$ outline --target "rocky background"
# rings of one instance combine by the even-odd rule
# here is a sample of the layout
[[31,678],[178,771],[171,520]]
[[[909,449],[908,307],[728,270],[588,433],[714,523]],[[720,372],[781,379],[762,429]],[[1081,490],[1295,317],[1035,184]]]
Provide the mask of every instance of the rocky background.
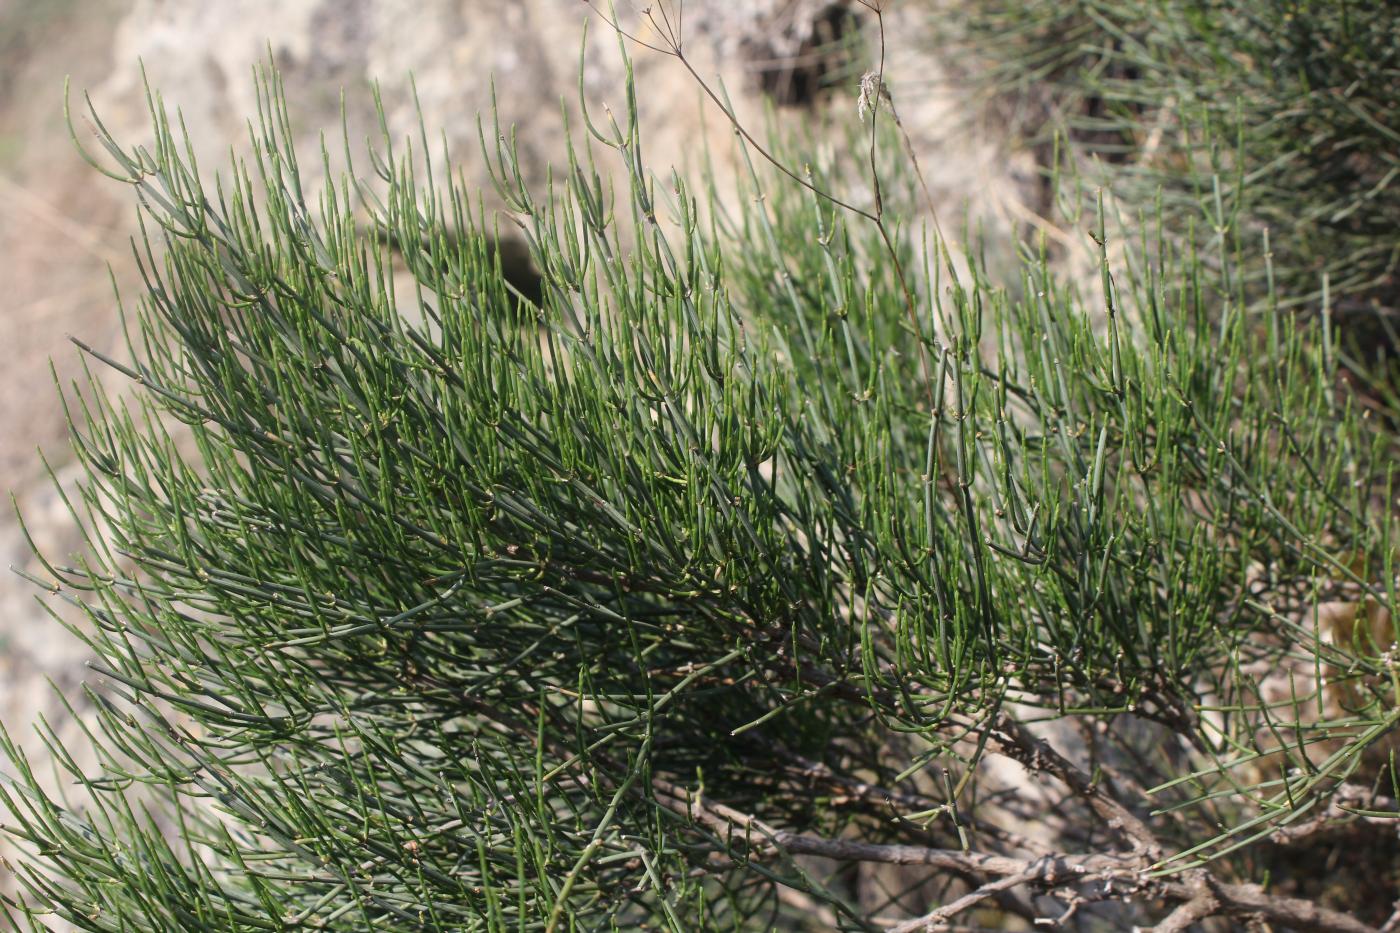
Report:
[[[6,349],[0,371],[0,487],[12,493],[36,544],[59,561],[81,544],[39,450],[62,484],[72,484],[67,429],[57,387],[82,375],[83,362],[68,335],[118,356],[123,355],[113,282],[128,301],[137,295],[129,246],[137,214],[125,188],[93,171],[78,158],[63,118],[63,76],[72,75],[76,116],[84,89],[116,137],[137,143],[148,135],[142,69],[170,106],[180,108],[206,172],[245,146],[246,120],[257,110],[252,68],[272,56],[285,80],[293,121],[314,164],[320,131],[338,135],[342,89],[352,134],[366,132],[374,117],[371,82],[378,81],[392,130],[403,135],[416,125],[410,73],[430,132],[441,129],[464,169],[490,191],[477,151],[477,114],[490,112],[493,79],[503,125],[514,124],[527,167],[536,179],[564,152],[562,109],[577,117],[580,61],[588,106],[622,108],[622,66],[614,33],[577,0],[0,0],[0,312]],[[776,104],[779,121],[812,120],[836,146],[856,118],[855,91],[864,64],[829,48],[856,29],[873,42],[873,17],[858,4],[827,0],[685,0],[686,52],[702,76],[724,82],[748,125],[760,130],[766,104]],[[968,215],[993,237],[1022,225],[1036,184],[1031,157],[973,119],[976,110],[924,30],[937,0],[887,1],[888,78],[946,227]],[[15,574],[0,572],[0,720],[40,757],[42,745],[25,725],[44,715],[65,738],[77,733],[49,681],[76,703],[85,672],[83,644],[46,616],[44,593]],[[734,134],[675,59],[633,48],[649,159],[653,171],[691,168],[708,146],[725,175]],[[0,511],[0,562],[43,575],[12,509]],[[646,34],[630,4],[620,1],[621,14]],[[79,139],[90,135],[79,117]]]

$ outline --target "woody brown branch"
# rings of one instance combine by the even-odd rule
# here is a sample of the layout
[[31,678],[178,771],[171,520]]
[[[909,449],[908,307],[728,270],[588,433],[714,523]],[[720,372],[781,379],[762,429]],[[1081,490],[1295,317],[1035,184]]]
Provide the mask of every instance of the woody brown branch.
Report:
[[[758,859],[780,855],[806,855],[844,861],[926,866],[986,880],[960,902],[962,911],[1007,888],[1020,885],[1044,891],[1062,888],[1089,893],[1096,900],[1142,897],[1179,904],[1158,929],[1171,931],[1212,916],[1257,917],[1271,923],[1323,933],[1377,933],[1375,928],[1347,915],[1301,899],[1270,895],[1257,885],[1221,883],[1202,868],[1175,878],[1154,878],[1150,872],[1162,848],[1145,824],[1119,803],[1110,800],[1071,763],[1015,723],[1011,729],[998,722],[1000,743],[1085,795],[1093,809],[1121,829],[1133,851],[1121,854],[1087,853],[1022,857],[910,845],[890,845],[821,837],[779,829],[759,819],[657,778],[651,784],[658,803],[708,830],[729,849],[742,848],[744,857]],[[925,918],[927,929],[936,929],[956,914],[946,909]]]

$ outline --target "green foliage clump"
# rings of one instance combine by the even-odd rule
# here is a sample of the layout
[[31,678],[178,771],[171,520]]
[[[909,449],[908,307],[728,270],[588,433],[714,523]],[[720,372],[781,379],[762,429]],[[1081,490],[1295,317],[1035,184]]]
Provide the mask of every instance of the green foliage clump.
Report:
[[[1305,907],[1235,882],[1261,880],[1251,854],[1274,831],[1302,831],[1339,800],[1378,811],[1376,749],[1397,721],[1393,629],[1328,631],[1317,607],[1341,601],[1384,620],[1395,603],[1388,434],[1369,429],[1339,392],[1326,333],[1279,312],[1257,328],[1228,249],[1213,269],[1151,234],[1122,268],[1103,257],[1104,308],[1089,308],[1038,259],[1007,289],[974,265],[959,275],[938,239],[898,225],[889,241],[812,190],[755,170],[739,209],[646,171],[632,109],[590,135],[544,197],[526,189],[506,136],[483,144],[543,281],[538,304],[506,285],[490,227],[443,158],[386,136],[372,149],[370,178],[350,175],[307,198],[279,92],[267,86],[252,160],[214,184],[201,177],[157,105],[155,147],[127,150],[100,131],[112,175],[131,185],[145,211],[144,292],[129,325],[131,361],[107,360],[138,388],[120,401],[91,384],[73,401],[74,443],[87,477],[72,510],[89,535],[86,553],[37,582],[77,606],[104,685],[87,691],[95,769],[49,742],[73,799],[49,791],[8,737],[7,831],[29,849],[9,917],[41,927],[54,915],[83,930],[508,930],[882,928],[877,918],[964,909],[966,885],[1001,884],[972,903],[1024,915],[1075,878],[1086,916],[1115,900],[1122,920],[1194,902],[1207,883],[1221,912],[1287,918]],[[918,884],[874,895],[855,881],[858,863],[917,863]],[[986,766],[994,755],[1019,762],[1040,780],[1006,787]],[[857,168],[814,166],[813,186],[835,191]],[[594,156],[622,166],[621,191],[601,182]],[[1046,726],[1085,736],[1064,752],[1044,739]]]
[[1400,8],[1393,3],[1232,0],[984,0],[939,18],[941,37],[956,33],[980,60],[974,71],[986,87],[1022,104],[1039,99],[1032,132],[1066,132],[1079,148],[1102,159],[1108,182],[1137,206],[1151,205],[1160,190],[1177,233],[1201,215],[1200,205],[1221,203],[1225,212],[1237,212],[1255,250],[1262,244],[1257,231],[1267,229],[1285,303],[1317,306],[1326,278],[1332,298],[1354,319],[1380,316],[1392,330],[1400,301],[1400,233],[1394,219],[1400,215]]

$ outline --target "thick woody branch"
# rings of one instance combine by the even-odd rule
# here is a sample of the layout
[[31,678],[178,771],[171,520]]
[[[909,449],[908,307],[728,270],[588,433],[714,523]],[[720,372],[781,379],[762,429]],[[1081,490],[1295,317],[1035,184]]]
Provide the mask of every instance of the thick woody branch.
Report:
[[925,931],[946,929],[953,918],[989,898],[1006,891],[1010,891],[1037,880],[1034,873],[1014,874],[983,885],[943,907],[925,916],[899,924],[891,928],[889,933],[921,933]]
[[1163,853],[1162,845],[1146,824],[1126,807],[1110,796],[1105,789],[1057,751],[1047,742],[1034,735],[1009,715],[1001,712],[987,730],[990,744],[1000,753],[1015,760],[1032,772],[1049,774],[1062,782],[1114,830],[1128,841],[1134,852],[1152,862],[1159,861]]
[[1152,862],[1143,850],[1122,854],[1083,853],[1028,858],[908,845],[884,845],[791,832],[657,778],[651,783],[657,801],[669,810],[706,828],[727,846],[743,848],[748,859],[759,859],[777,854],[815,856],[841,861],[918,865],[984,879],[983,884],[962,898],[902,929],[907,932],[944,929],[953,916],[996,894],[1022,886],[1042,890],[1064,888],[1090,893],[1095,901],[1138,896],[1181,904],[1159,926],[1157,932],[1179,930],[1210,916],[1257,917],[1278,925],[1327,933],[1376,933],[1375,928],[1349,916],[1300,899],[1269,895],[1256,885],[1222,884],[1202,869],[1180,879],[1156,879],[1146,876]]
[[1205,916],[1258,917],[1271,924],[1299,930],[1316,931],[1320,933],[1376,933],[1376,928],[1343,913],[1321,907],[1311,901],[1267,894],[1257,885],[1219,883],[1207,874],[1192,882],[1164,884],[1161,894],[1170,900],[1201,901],[1208,898],[1217,903],[1215,910]]
[[1192,925],[1216,914],[1220,909],[1221,905],[1211,893],[1207,891],[1181,904],[1153,929],[1151,933],[1182,933]]

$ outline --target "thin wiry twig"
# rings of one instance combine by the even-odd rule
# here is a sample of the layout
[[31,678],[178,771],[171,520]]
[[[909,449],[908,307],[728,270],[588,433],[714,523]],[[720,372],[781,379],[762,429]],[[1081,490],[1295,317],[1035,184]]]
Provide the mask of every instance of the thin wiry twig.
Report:
[[[893,240],[893,234],[886,220],[881,178],[876,162],[877,146],[876,126],[880,94],[869,105],[873,119],[868,150],[869,176],[874,202],[874,209],[861,208],[820,187],[778,158],[747,129],[729,104],[698,72],[684,51],[684,37],[672,23],[663,2],[643,8],[642,13],[663,38],[664,48],[638,39],[619,25],[615,14],[604,13],[595,0],[585,0],[586,4],[619,34],[645,48],[675,58],[690,75],[704,94],[717,106],[739,136],[757,152],[762,159],[788,178],[829,203],[874,225],[887,252],[904,299],[911,333],[917,338],[919,362],[929,411],[933,410],[935,393],[929,348],[920,323],[914,293]],[[862,5],[876,15],[879,39],[876,86],[882,89],[886,48],[883,14],[883,5],[862,0]],[[683,0],[677,0],[677,7],[683,7]],[[677,23],[684,21],[678,14]]]

